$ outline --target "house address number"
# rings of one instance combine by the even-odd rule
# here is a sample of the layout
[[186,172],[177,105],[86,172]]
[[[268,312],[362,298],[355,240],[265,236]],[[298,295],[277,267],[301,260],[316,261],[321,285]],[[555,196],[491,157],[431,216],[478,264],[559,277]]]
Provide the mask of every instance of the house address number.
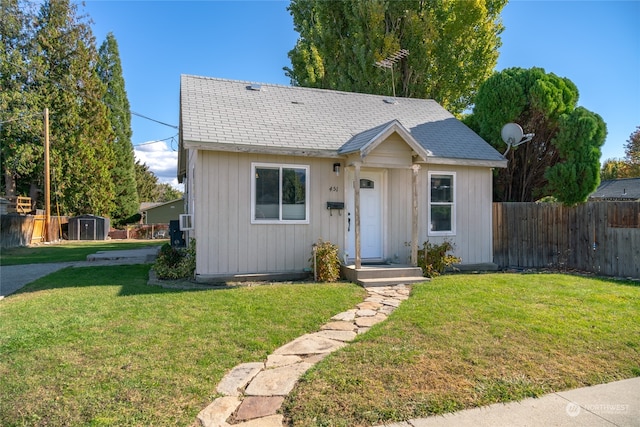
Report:
[[329,189],[330,192],[337,192],[339,191],[338,186],[331,186]]

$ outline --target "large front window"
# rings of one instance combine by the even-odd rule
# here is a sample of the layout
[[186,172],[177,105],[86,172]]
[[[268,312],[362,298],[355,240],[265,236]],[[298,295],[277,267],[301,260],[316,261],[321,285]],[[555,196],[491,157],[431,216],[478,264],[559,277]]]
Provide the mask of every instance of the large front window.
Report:
[[429,172],[429,235],[451,235],[455,234],[455,173]]
[[308,166],[290,165],[281,165],[254,163],[252,167],[252,223],[308,223]]

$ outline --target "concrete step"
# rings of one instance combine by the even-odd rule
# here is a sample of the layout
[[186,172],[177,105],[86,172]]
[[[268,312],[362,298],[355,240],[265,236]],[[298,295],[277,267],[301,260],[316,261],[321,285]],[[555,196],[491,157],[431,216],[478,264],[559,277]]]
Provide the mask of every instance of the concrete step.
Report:
[[373,278],[357,279],[356,283],[357,283],[364,287],[378,287],[395,285],[402,284],[407,284],[420,283],[425,282],[431,279],[421,276],[414,276],[412,277],[402,277],[380,278]]
[[422,276],[421,268],[404,265],[392,264],[387,264],[385,265],[365,265],[358,269],[356,269],[354,265],[343,266],[343,274],[350,280],[355,281],[359,279],[395,278],[402,277],[417,277]]

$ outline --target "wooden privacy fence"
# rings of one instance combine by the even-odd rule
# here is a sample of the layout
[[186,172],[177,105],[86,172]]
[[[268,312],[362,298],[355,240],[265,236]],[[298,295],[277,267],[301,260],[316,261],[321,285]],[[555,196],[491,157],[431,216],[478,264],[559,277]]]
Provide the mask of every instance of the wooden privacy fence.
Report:
[[590,202],[574,207],[566,207],[560,204],[542,203],[493,203],[493,232],[494,262],[502,267],[544,268],[548,267],[576,269],[603,275],[640,278],[640,202]]
[[[40,243],[45,240],[44,227],[45,215],[2,215],[0,218],[0,248],[8,248],[22,246],[26,246],[30,244]],[[61,238],[60,233],[61,225],[68,223],[68,217],[59,217],[55,216],[50,218],[50,240],[57,240]]]

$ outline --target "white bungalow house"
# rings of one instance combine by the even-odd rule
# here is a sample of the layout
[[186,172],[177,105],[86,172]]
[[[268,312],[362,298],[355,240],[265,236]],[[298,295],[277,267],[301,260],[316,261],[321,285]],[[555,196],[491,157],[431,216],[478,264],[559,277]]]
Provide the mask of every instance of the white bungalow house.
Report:
[[181,78],[178,177],[185,185],[185,214],[183,218],[187,236],[197,240],[196,278],[201,281],[222,280],[230,278],[297,274],[309,270],[312,245],[320,239],[338,244],[343,261],[358,272],[373,263],[415,265],[417,249],[426,241],[438,243],[446,239],[452,242],[463,265],[492,264],[492,168],[506,167],[506,160],[487,143],[433,100],[401,98],[248,82],[185,75]]

